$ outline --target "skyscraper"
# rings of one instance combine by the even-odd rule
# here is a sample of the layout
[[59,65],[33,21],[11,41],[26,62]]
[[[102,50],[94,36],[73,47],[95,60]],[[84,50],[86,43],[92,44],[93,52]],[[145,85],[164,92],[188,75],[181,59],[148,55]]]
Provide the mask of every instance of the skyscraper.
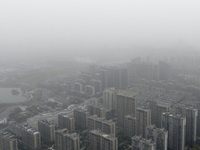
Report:
[[90,115],[97,115],[99,117],[105,118],[106,116],[106,111],[104,107],[92,105],[88,105],[87,107],[88,109],[88,113],[89,111]]
[[75,129],[80,129],[78,130],[82,129],[80,130],[85,129],[86,129],[87,125],[87,119],[90,115],[88,111],[81,109],[74,109],[74,113],[75,125]]
[[184,150],[185,148],[185,144],[186,126],[186,118],[181,116],[182,115],[175,114],[168,112],[164,113],[163,112],[162,119],[162,128],[165,128],[168,132],[168,150]]
[[105,120],[107,119],[97,117],[97,115],[93,115],[93,116],[88,117],[88,128],[91,130],[98,129],[102,132],[106,134],[111,134],[115,135],[115,123],[111,120]]
[[92,150],[118,150],[118,140],[114,135],[110,135],[100,132],[102,131],[97,130],[93,130],[89,132],[89,143],[90,141],[89,149]]
[[200,103],[198,103],[198,107],[197,105],[198,109],[197,123],[197,136],[199,136],[200,138]]
[[150,140],[145,139],[140,136],[133,136],[132,139],[132,150],[156,150],[156,143]]
[[137,118],[136,125],[137,129],[136,131],[137,133],[135,134],[140,135],[145,138],[146,136],[146,127],[151,124],[151,111],[147,109],[137,108],[136,115],[136,120]]
[[124,126],[124,118],[126,115],[130,115],[134,117],[135,117],[136,113],[137,100],[134,94],[126,91],[119,91],[117,94],[117,124],[122,127]]
[[95,93],[101,92],[102,88],[102,84],[100,80],[91,79],[93,80],[90,81],[90,85],[94,87],[95,87]]
[[84,90],[85,92],[85,94],[89,95],[87,96],[91,96],[95,95],[95,87],[90,85],[86,85]]
[[156,126],[154,125],[149,125],[148,127],[147,125],[146,132],[146,138],[149,139],[150,139],[156,143],[156,150],[167,150],[167,145],[168,135],[168,131],[167,131],[163,128],[156,128]]
[[72,116],[65,114],[59,114],[58,117],[58,127],[59,129],[68,128],[66,129],[70,132],[73,132],[75,129],[75,125],[74,118]]
[[169,110],[169,105],[165,103],[158,103],[158,102],[154,100],[150,100],[148,101],[149,103],[149,108],[151,111],[151,124],[155,124],[157,126],[155,127],[161,128],[161,121],[162,113],[170,111]]
[[136,135],[136,117],[133,117],[129,115],[127,115],[126,117],[125,115],[124,122],[124,136],[128,138],[130,138]]
[[17,139],[14,135],[9,132],[4,131],[0,131],[0,150],[18,150],[18,143]]
[[22,142],[24,146],[28,149],[33,150],[39,150],[41,147],[41,137],[40,132],[36,131],[35,129],[29,128],[24,126],[22,129]]
[[42,140],[45,142],[54,142],[55,140],[55,127],[56,126],[52,125],[46,121],[39,121],[38,124],[38,129],[41,135]]
[[177,105],[175,109],[176,113],[180,114],[184,117],[186,117],[186,140],[185,142],[187,146],[192,147],[193,147],[193,146],[196,142],[197,125],[197,120],[198,110],[191,107],[187,107],[182,105]]
[[168,112],[169,110],[169,105],[164,103],[158,103],[156,106],[156,127],[161,128],[161,123],[162,115],[164,112]]
[[68,133],[66,129],[60,129],[62,130],[57,130],[56,133],[56,140],[55,144],[56,150],[80,150],[80,141],[79,137],[77,133]]
[[156,109],[157,101],[153,100],[148,100],[149,106],[150,111],[151,109],[151,124],[156,124],[157,121],[156,116],[157,118]]
[[117,105],[117,92],[115,88],[108,88],[110,89],[105,89],[103,92],[103,106],[108,110],[116,109]]

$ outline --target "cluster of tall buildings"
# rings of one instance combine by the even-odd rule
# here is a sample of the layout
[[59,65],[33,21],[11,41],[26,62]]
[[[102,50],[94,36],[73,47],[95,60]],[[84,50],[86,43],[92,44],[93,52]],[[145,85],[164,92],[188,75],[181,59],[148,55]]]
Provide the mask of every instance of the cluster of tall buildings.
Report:
[[55,146],[56,150],[80,150],[80,142],[79,135],[76,133],[68,133],[67,129],[59,129],[61,130],[57,130],[55,133],[56,140],[55,141]]
[[[160,62],[156,65],[143,63],[139,60],[135,60],[134,65],[128,66],[130,68],[104,67],[99,67],[91,66],[89,73],[82,74],[82,77],[74,82],[73,90],[80,93],[84,93],[90,97],[94,96],[95,94],[100,95],[100,100],[96,98],[88,100],[87,107],[83,107],[80,105],[69,112],[59,113],[57,117],[57,126],[43,120],[38,121],[37,130],[28,127],[22,126],[14,122],[9,122],[8,126],[9,132],[0,133],[0,150],[2,149],[15,150],[18,144],[17,137],[20,137],[22,143],[27,149],[38,150],[41,148],[41,140],[45,143],[55,143],[56,150],[79,150],[83,141],[86,142],[85,147],[91,150],[118,150],[118,137],[115,135],[118,129],[123,131],[123,138],[130,142],[131,140],[131,150],[184,150],[185,147],[190,148],[196,144],[197,136],[200,136],[200,104],[194,107],[190,107],[183,105],[177,105],[171,106],[168,104],[154,100],[148,99],[145,104],[139,103],[136,95],[128,90],[120,90],[128,85],[128,78],[134,79],[134,77],[145,78],[152,80],[171,80],[171,65],[165,62]],[[76,133],[80,133],[83,132],[88,134],[88,139],[81,141],[83,137]],[[107,112],[113,112],[113,120],[107,120]],[[3,146],[7,148],[1,148]]]
[[[137,100],[136,96],[132,93],[126,91],[117,91],[116,95],[117,109],[116,107],[117,122],[117,126],[124,129],[124,136],[129,139],[134,136],[135,136],[136,143],[140,143],[140,150],[144,145],[149,145],[152,149],[167,150],[183,150],[187,147],[190,148],[194,146],[196,142],[196,138],[198,133],[197,127],[198,123],[197,116],[198,118],[198,110],[193,107],[189,107],[181,105],[177,105],[173,106],[173,110],[171,110],[170,106],[167,104],[152,100],[149,100],[147,105],[142,108],[138,107]],[[132,138],[132,142],[135,140]]]
[[[41,136],[40,132],[33,128],[29,127],[16,123],[17,122],[11,121],[13,122],[9,122],[8,128],[9,132],[10,132],[16,136],[16,137],[21,139],[21,142],[23,146],[27,149],[34,150],[39,150],[41,147]],[[3,145],[5,146],[5,142]]]
[[82,93],[84,93],[89,96],[92,96],[98,93],[104,91],[102,90],[112,87],[118,88],[116,89],[125,88],[128,84],[128,69],[124,67],[123,68],[115,67],[104,67],[90,66],[89,71],[89,73],[86,73],[82,74],[81,79],[78,80],[74,82],[74,88],[73,86],[74,91]]
[[0,134],[0,150],[18,150],[18,141],[15,135],[7,131],[1,131]]
[[113,136],[115,135],[106,134],[102,132],[99,130],[93,130],[89,132],[89,142],[90,140],[89,150],[118,150],[118,141],[117,137]]
[[138,79],[139,78],[143,78],[149,80],[171,80],[172,78],[172,69],[171,65],[167,62],[163,61],[160,61],[157,63],[156,64],[148,62],[144,62],[140,59],[142,58],[137,58],[133,60],[128,64],[128,70],[129,81],[131,82],[130,80]]

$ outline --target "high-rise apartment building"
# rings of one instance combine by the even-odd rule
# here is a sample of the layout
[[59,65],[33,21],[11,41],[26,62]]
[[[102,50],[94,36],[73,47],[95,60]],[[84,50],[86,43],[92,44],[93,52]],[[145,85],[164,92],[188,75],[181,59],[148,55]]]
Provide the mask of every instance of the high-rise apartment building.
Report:
[[156,150],[167,150],[168,133],[168,131],[167,131],[163,128],[156,128],[156,126],[154,125],[149,125],[151,126],[147,126],[146,131],[146,139],[149,139],[156,143]]
[[55,144],[56,150],[80,150],[80,141],[79,137],[77,133],[69,133],[68,134],[67,129],[60,129],[62,130],[57,130],[55,134],[56,135],[56,139]]
[[75,124],[74,117],[66,114],[59,114],[58,117],[58,128],[60,129],[67,128],[68,132],[73,132],[75,129]]
[[168,112],[164,113],[163,112],[162,119],[162,128],[165,128],[168,132],[168,150],[184,150],[185,148],[185,144],[186,126],[186,118],[181,116],[182,115],[175,114]]
[[18,142],[16,137],[15,139],[15,136],[9,132],[4,131],[0,131],[0,150],[18,150]]
[[91,130],[98,129],[102,132],[106,134],[111,134],[115,135],[115,123],[111,120],[105,120],[107,119],[97,117],[97,115],[93,115],[93,116],[88,117],[88,129]]
[[102,90],[102,84],[100,80],[91,79],[93,80],[90,81],[90,85],[94,87],[95,89],[95,93],[101,92]]
[[156,124],[157,122],[156,116],[157,118],[156,109],[157,101],[153,100],[148,100],[149,106],[150,111],[151,109],[151,124]]
[[162,114],[165,112],[169,112],[170,109],[168,108],[170,108],[168,104],[162,103],[158,103],[156,106],[156,127],[161,128],[161,124],[162,120],[161,121],[162,117]]
[[99,130],[93,130],[89,132],[89,141],[90,145],[89,146],[89,150],[118,150],[118,140],[114,135],[110,135],[103,133]]
[[133,136],[132,139],[132,150],[156,150],[156,143],[150,140],[145,139],[140,136]]
[[128,138],[130,138],[136,135],[136,117],[133,117],[129,115],[127,115],[126,117],[125,115],[124,122],[124,136]]
[[137,100],[134,94],[126,91],[119,91],[117,94],[117,124],[122,127],[124,127],[124,118],[126,115],[130,115],[134,117],[135,117],[136,114]]
[[103,106],[108,110],[116,109],[117,107],[117,92],[115,88],[107,88],[109,89],[105,89],[103,92]]
[[43,121],[39,121],[38,124],[38,131],[40,132],[42,140],[47,143],[51,142],[49,143],[51,143],[55,141],[55,126],[50,124],[49,122],[45,121],[41,120]]
[[41,146],[41,137],[40,132],[36,131],[35,129],[26,127],[24,126],[22,129],[22,141],[23,145],[27,148],[25,149],[34,150],[40,150]]
[[95,95],[95,87],[90,85],[86,85],[84,90],[85,92],[85,94],[89,95],[87,96],[91,96]]
[[123,88],[127,86],[128,84],[128,72],[126,68],[109,67],[108,68],[104,68],[100,73],[102,84],[103,89],[111,87],[119,88]]
[[87,125],[87,122],[88,118],[90,115],[88,111],[81,109],[74,109],[74,113],[75,127],[76,131],[78,129],[79,130],[86,129]]
[[177,105],[175,109],[176,113],[180,114],[184,117],[186,117],[186,139],[185,144],[190,147],[193,147],[196,142],[197,125],[197,120],[198,110],[191,107],[187,107],[182,105]]
[[106,116],[106,111],[104,107],[92,105],[88,105],[87,107],[88,109],[88,113],[89,111],[90,115],[97,115],[99,117],[105,118]]
[[21,137],[22,135],[22,125],[17,123],[18,122],[12,121],[11,120],[8,124],[8,130],[12,133],[16,135],[17,137]]
[[137,108],[136,115],[136,125],[137,129],[136,131],[136,135],[140,135],[145,138],[146,136],[146,127],[151,124],[151,111],[147,109],[139,108]]
[[75,82],[74,85],[74,91],[81,93],[83,91],[83,87],[81,83]]
[[200,103],[198,103],[197,108],[198,106],[198,110],[197,123],[197,136],[200,137]]
[[149,108],[151,111],[151,124],[155,124],[157,126],[155,127],[161,128],[161,118],[163,113],[165,112],[169,112],[170,108],[168,104],[164,103],[158,103],[158,102],[154,100],[150,100],[148,101],[149,103]]

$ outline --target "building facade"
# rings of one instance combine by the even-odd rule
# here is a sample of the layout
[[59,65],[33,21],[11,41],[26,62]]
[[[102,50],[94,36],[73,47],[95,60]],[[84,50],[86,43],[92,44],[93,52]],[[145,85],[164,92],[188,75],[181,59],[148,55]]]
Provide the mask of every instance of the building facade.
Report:
[[163,128],[168,131],[168,150],[183,150],[185,149],[185,145],[186,127],[186,118],[181,116],[182,115],[175,114],[168,112],[164,113],[163,112],[162,119],[162,128]]
[[146,139],[149,139],[155,142],[156,144],[156,150],[167,150],[167,146],[168,142],[167,144],[168,138],[168,131],[167,131],[163,128],[156,128],[156,126],[154,125],[149,125],[151,126],[147,126],[146,131]]
[[133,136],[131,140],[132,142],[131,141],[132,145],[132,150],[156,150],[156,143],[151,141],[152,140],[149,140],[145,139],[140,136]]
[[55,144],[56,150],[80,150],[80,141],[79,137],[77,133],[69,133],[68,134],[67,129],[60,129],[62,130],[57,130],[55,136],[56,134],[56,139]]
[[130,115],[134,117],[135,117],[136,114],[137,100],[134,94],[126,91],[119,91],[117,94],[117,122],[118,126],[124,127],[124,118],[126,115]]
[[141,136],[145,138],[146,136],[146,127],[151,124],[151,111],[147,109],[139,108],[137,108],[136,115],[136,128],[137,126],[136,135],[137,135]]
[[89,150],[118,150],[118,140],[115,136],[106,134],[101,132],[102,131],[97,130],[93,130],[89,132]]
[[38,124],[38,131],[40,132],[42,140],[47,143],[53,143],[55,140],[55,126],[50,124],[49,122],[45,121],[39,121]]
[[18,150],[18,141],[16,137],[12,134],[9,132],[4,131],[0,131],[0,150]]

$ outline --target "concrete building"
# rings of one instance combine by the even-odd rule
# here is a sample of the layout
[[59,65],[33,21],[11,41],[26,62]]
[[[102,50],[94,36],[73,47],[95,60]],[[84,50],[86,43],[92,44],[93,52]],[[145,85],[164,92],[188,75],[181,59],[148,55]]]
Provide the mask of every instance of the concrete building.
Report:
[[18,122],[12,121],[11,120],[8,124],[8,130],[12,133],[16,135],[17,137],[21,137],[22,135],[22,125],[17,123]]
[[117,107],[117,92],[115,88],[108,88],[110,89],[105,89],[103,92],[103,106],[108,110],[116,109]]
[[98,130],[93,130],[89,132],[89,141],[90,145],[89,146],[89,150],[118,150],[118,140],[115,136],[106,134],[101,132]]
[[106,112],[105,108],[101,107],[102,106],[88,105],[87,107],[88,109],[88,113],[89,111],[90,115],[97,115],[99,117],[105,118],[106,116]]
[[18,143],[17,139],[14,135],[9,132],[4,131],[0,131],[0,150],[18,150]]
[[155,124],[157,126],[155,127],[161,128],[161,118],[163,113],[165,112],[169,112],[169,108],[170,108],[168,104],[164,103],[158,103],[158,102],[154,100],[150,100],[148,101],[149,105],[149,109],[151,110],[151,124]]
[[57,130],[55,134],[56,135],[56,139],[55,144],[56,150],[80,150],[80,141],[79,137],[77,133],[69,133],[68,134],[67,129],[60,129],[62,130]]
[[161,122],[162,116],[162,114],[165,112],[169,112],[170,108],[168,104],[164,103],[158,103],[156,106],[156,127],[161,128],[161,124],[162,120]]
[[102,83],[102,85],[103,89],[111,87],[119,88],[123,88],[127,86],[128,84],[128,72],[126,68],[109,67],[105,68],[100,71],[100,76]]
[[157,101],[153,100],[148,100],[149,106],[150,111],[151,109],[151,124],[156,124],[157,123],[157,119],[155,118],[157,118],[156,109]]
[[79,130],[86,129],[87,125],[88,125],[87,122],[88,118],[90,115],[88,111],[81,109],[74,109],[74,113],[75,127],[76,131],[78,129]]
[[119,91],[117,94],[117,122],[118,126],[124,127],[124,118],[126,115],[130,115],[134,117],[135,117],[136,114],[137,100],[134,94],[126,91]]
[[102,84],[100,80],[91,79],[93,80],[90,81],[90,85],[94,87],[95,89],[95,93],[98,93],[102,91]]
[[74,85],[74,91],[79,92],[79,93],[83,92],[83,87],[81,83],[75,82]]
[[73,132],[75,129],[75,124],[74,117],[66,114],[58,114],[58,128],[60,129],[67,128],[68,132]]
[[115,135],[115,123],[111,120],[107,120],[103,118],[99,118],[97,115],[93,115],[93,116],[88,117],[88,129],[91,130],[97,129],[106,134],[110,134]]
[[164,113],[163,112],[162,119],[162,128],[166,128],[164,129],[168,131],[168,150],[184,150],[185,148],[185,144],[186,126],[186,118],[181,116],[182,115],[175,114],[168,112]]
[[40,150],[41,146],[41,137],[40,132],[36,131],[35,129],[23,126],[22,131],[22,142],[25,147],[27,148],[25,149],[34,150]]
[[124,136],[128,138],[130,138],[136,135],[136,117],[133,117],[129,115],[127,115],[126,117],[125,115],[124,122]]
[[185,142],[186,146],[193,147],[196,142],[197,125],[197,120],[198,110],[191,107],[187,107],[182,105],[177,105],[175,108],[176,113],[180,114],[184,117],[186,117],[186,140]]
[[198,106],[198,110],[197,123],[197,136],[200,137],[200,103],[199,102],[197,108]]
[[40,132],[42,140],[46,143],[53,143],[55,140],[55,126],[50,124],[49,122],[45,121],[39,121],[38,124],[38,131]]
[[147,140],[145,139],[140,136],[133,136],[132,139],[132,150],[156,150],[156,143],[150,140]]
[[168,142],[167,144],[168,138],[168,131],[167,131],[163,128],[156,128],[156,126],[154,125],[149,125],[151,126],[147,126],[146,131],[146,139],[149,139],[156,143],[156,150],[167,150],[167,146]]
[[86,85],[84,90],[85,94],[89,95],[87,96],[91,96],[95,95],[95,87],[90,85]]
[[136,125],[137,129],[136,131],[136,135],[139,135],[145,138],[146,136],[146,127],[151,124],[151,111],[147,109],[137,108],[136,115]]

